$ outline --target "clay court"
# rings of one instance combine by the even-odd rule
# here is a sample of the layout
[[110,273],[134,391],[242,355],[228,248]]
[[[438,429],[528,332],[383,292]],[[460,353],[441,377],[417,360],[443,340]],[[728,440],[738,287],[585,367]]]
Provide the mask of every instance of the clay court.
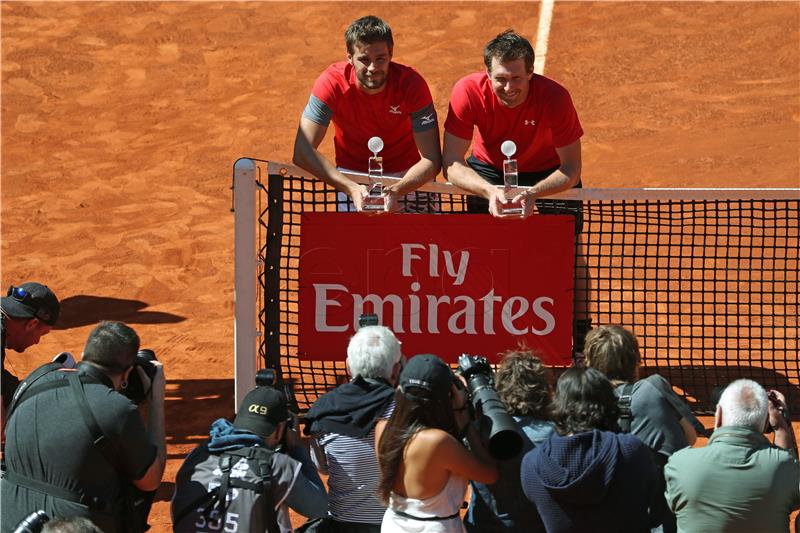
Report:
[[[453,82],[482,67],[482,44],[510,26],[536,43],[540,4],[533,2],[184,2],[2,2],[2,287],[27,279],[46,282],[62,300],[62,318],[54,331],[23,355],[10,352],[6,366],[20,377],[64,349],[79,355],[89,330],[100,319],[122,320],[132,325],[164,364],[168,381],[167,410],[168,467],[150,521],[156,532],[170,530],[169,504],[175,473],[186,453],[204,439],[210,421],[233,412],[233,221],[230,186],[232,162],[243,156],[290,162],[296,126],[314,80],[326,66],[345,57],[343,30],[353,19],[371,13],[386,19],[395,33],[394,61],[414,66],[429,83],[442,126]],[[583,182],[585,187],[800,187],[800,4],[793,2],[555,2],[544,73],[569,88],[583,125]],[[323,148],[332,157],[331,131]]]

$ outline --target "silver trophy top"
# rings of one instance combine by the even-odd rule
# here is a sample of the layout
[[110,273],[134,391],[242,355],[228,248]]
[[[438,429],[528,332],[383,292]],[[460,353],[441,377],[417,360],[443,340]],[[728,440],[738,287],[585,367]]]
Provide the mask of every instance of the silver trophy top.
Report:
[[515,143],[511,140],[507,140],[502,143],[501,147],[501,151],[506,157],[510,159],[516,152],[517,148]]
[[376,158],[379,152],[383,150],[384,146],[384,141],[379,137],[375,136],[368,139],[368,149],[375,154]]

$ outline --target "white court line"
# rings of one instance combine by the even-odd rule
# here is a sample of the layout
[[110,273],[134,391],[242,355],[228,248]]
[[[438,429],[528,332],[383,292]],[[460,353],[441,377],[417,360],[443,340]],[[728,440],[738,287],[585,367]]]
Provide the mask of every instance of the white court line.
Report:
[[546,57],[553,10],[555,0],[542,0],[540,6],[539,22],[535,47],[535,51],[534,72],[541,75],[544,71]]

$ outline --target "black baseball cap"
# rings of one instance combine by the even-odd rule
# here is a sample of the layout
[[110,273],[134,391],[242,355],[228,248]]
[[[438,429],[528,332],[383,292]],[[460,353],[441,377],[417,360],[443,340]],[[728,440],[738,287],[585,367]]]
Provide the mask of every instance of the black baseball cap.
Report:
[[408,387],[414,387],[426,392],[425,397],[443,399],[448,397],[453,383],[457,379],[450,367],[437,356],[430,354],[421,354],[411,358],[402,370],[399,379],[399,387],[404,394],[408,392]]
[[49,325],[54,326],[58,318],[60,310],[60,305],[56,296],[47,286],[34,282],[27,282],[17,286],[10,286],[0,305],[4,313],[13,318],[36,318]]
[[247,430],[260,436],[265,437],[273,433],[280,422],[286,421],[289,417],[286,398],[281,392],[271,387],[259,386],[247,393],[241,405],[234,421],[234,426],[239,429]]

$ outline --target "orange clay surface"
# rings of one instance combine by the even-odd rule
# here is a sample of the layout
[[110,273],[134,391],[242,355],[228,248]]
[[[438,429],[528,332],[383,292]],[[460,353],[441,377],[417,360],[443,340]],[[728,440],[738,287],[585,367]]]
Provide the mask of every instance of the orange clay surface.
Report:
[[[19,377],[64,349],[79,355],[90,328],[100,319],[121,320],[133,325],[166,366],[169,464],[150,520],[156,532],[170,530],[169,504],[175,473],[186,453],[203,439],[211,420],[233,412],[233,220],[229,188],[232,163],[242,155],[289,162],[298,120],[316,76],[330,63],[345,58],[342,33],[351,20],[370,13],[383,17],[395,30],[395,60],[416,67],[429,83],[442,126],[451,87],[458,78],[482,68],[482,45],[497,33],[511,26],[535,43],[539,9],[537,2],[274,2],[222,3],[191,2],[2,2],[2,287],[25,280],[45,281],[63,301],[62,320],[49,336],[23,354],[9,353],[7,365]],[[583,125],[583,179],[585,187],[800,187],[800,5],[796,2],[555,2],[545,74],[563,83],[571,92]],[[331,134],[322,147],[332,155]]]

